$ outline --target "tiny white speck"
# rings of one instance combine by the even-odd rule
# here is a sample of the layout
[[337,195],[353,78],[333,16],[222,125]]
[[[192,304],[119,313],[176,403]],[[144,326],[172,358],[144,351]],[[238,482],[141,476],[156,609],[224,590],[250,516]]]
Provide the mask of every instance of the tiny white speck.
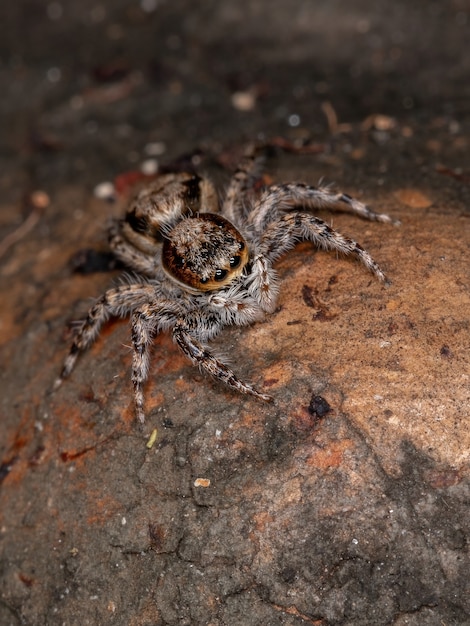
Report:
[[254,94],[249,91],[237,91],[232,94],[231,99],[232,106],[236,109],[240,111],[250,111],[254,109],[256,104],[256,98]]
[[141,163],[140,170],[141,168],[142,174],[143,173],[150,176],[157,173],[157,172],[159,168],[159,164],[157,160],[152,158],[153,159],[147,159]]
[[297,114],[293,114],[288,117],[288,122],[289,126],[293,127],[297,127],[300,125],[301,119],[299,115]]
[[108,181],[103,182],[98,184],[94,189],[94,196],[99,199],[104,199],[102,200],[113,198],[115,195],[115,189],[114,184]]
[[121,520],[121,525],[124,526],[127,524],[127,519],[123,516]]

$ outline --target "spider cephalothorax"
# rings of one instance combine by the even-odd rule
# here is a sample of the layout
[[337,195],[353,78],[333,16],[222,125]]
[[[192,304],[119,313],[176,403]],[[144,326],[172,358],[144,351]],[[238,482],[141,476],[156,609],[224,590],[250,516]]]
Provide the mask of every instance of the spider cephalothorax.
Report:
[[91,345],[104,322],[111,316],[131,316],[133,354],[132,374],[137,418],[144,423],[144,403],[143,386],[148,375],[150,347],[155,334],[161,331],[171,331],[174,340],[188,358],[203,370],[235,390],[270,402],[272,398],[239,379],[231,369],[211,353],[205,344],[226,325],[247,325],[273,311],[277,303],[278,283],[273,263],[299,241],[308,240],[323,248],[354,255],[384,283],[388,279],[368,253],[356,242],[340,234],[308,211],[320,208],[343,209],[370,220],[391,223],[395,222],[388,215],[375,213],[365,205],[347,195],[300,183],[269,185],[254,195],[252,183],[258,170],[256,151],[250,148],[231,181],[224,200],[220,207],[214,187],[209,180],[190,173],[165,174],[143,188],[131,202],[123,220],[113,223],[108,240],[114,253],[136,276],[127,282],[111,289],[98,299],[77,328],[75,338],[58,383],[72,371],[79,353]]
[[209,213],[200,213],[181,220],[172,228],[166,232],[162,252],[162,265],[167,274],[184,288],[196,291],[213,291],[231,283],[237,276],[241,274],[248,260],[248,250],[246,242],[238,230],[226,219],[220,215]]

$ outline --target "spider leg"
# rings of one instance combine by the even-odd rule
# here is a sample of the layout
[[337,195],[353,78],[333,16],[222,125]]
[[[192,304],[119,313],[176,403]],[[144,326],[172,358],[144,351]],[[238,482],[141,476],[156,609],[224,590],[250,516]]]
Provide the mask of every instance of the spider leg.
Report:
[[279,284],[276,271],[272,268],[272,261],[262,253],[258,253],[253,259],[251,265],[251,271],[246,281],[248,291],[257,301],[264,312],[272,313],[276,307],[279,290]]
[[65,360],[60,377],[55,381],[55,387],[59,386],[64,378],[68,377],[73,369],[80,353],[88,348],[95,340],[103,324],[111,317],[123,317],[138,306],[153,299],[155,291],[151,285],[141,284],[126,284],[106,291],[89,310],[86,318],[79,323],[75,331],[75,337],[68,355]]
[[160,265],[156,254],[161,244],[155,243],[155,254],[146,253],[141,251],[124,237],[123,237],[119,226],[119,222],[115,221],[111,226],[108,233],[108,243],[114,255],[126,266],[143,275],[150,277],[154,277],[156,272]]
[[369,254],[355,241],[344,236],[333,229],[321,219],[306,213],[295,212],[281,215],[277,221],[268,224],[261,238],[258,252],[262,255],[266,256],[269,260],[274,261],[300,241],[307,240],[311,241],[319,247],[329,250],[336,250],[342,253],[355,255],[366,268],[376,275],[378,279],[388,284],[389,282],[385,274]]
[[224,383],[231,388],[245,394],[253,396],[267,402],[271,402],[274,400],[269,395],[258,392],[254,387],[240,380],[230,368],[217,358],[189,333],[183,323],[177,323],[173,329],[173,338],[184,354],[190,359],[193,364],[197,365],[204,371],[216,379]]
[[178,317],[182,312],[178,305],[168,300],[157,300],[142,306],[133,313],[131,320],[133,351],[132,379],[134,390],[134,397],[136,416],[142,424],[145,423],[143,386],[148,376],[150,353],[150,349],[154,335],[161,330],[166,330],[173,325]]
[[224,291],[217,292],[209,297],[207,303],[210,308],[215,311],[223,326],[232,325],[237,325],[241,326],[248,325],[262,318],[264,309],[260,310],[259,300],[256,296],[253,289],[248,288],[248,294],[246,288],[248,281],[241,285],[237,284]]
[[264,158],[259,148],[255,144],[251,144],[246,150],[238,166],[231,179],[223,202],[222,213],[227,219],[235,224],[240,224],[246,213],[247,206],[244,202],[245,194],[252,189],[256,180],[258,179],[263,168]]
[[375,221],[399,225],[400,221],[392,219],[388,214],[377,213],[361,202],[344,193],[334,193],[327,187],[316,187],[301,183],[287,183],[267,187],[260,195],[256,201],[248,217],[248,222],[254,227],[257,232],[262,232],[266,226],[284,212],[290,210],[301,207],[305,209],[331,209],[347,211],[371,221]]

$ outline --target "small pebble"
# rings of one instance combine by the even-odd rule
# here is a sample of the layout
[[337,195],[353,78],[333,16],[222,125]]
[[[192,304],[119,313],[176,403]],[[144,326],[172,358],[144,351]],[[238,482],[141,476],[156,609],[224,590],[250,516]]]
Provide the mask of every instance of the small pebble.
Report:
[[157,438],[158,432],[156,428],[154,428],[147,442],[146,447],[147,449],[151,449],[153,446]]
[[32,193],[30,197],[30,201],[33,206],[38,209],[44,209],[48,207],[50,203],[50,199],[49,195],[45,192],[41,190],[37,190]]
[[141,168],[142,173],[148,176],[151,176],[157,173],[159,168],[159,164],[157,160],[153,158],[149,159],[147,159],[141,163],[140,170]]
[[115,189],[114,184],[108,181],[103,182],[98,184],[94,189],[94,196],[99,199],[106,200],[115,198]]
[[210,486],[211,482],[210,479],[201,478],[197,478],[196,480],[195,478],[194,485],[196,487],[202,487],[206,488]]
[[234,108],[241,111],[250,111],[254,109],[256,104],[256,99],[254,94],[249,91],[239,91],[233,93],[231,97],[231,101]]

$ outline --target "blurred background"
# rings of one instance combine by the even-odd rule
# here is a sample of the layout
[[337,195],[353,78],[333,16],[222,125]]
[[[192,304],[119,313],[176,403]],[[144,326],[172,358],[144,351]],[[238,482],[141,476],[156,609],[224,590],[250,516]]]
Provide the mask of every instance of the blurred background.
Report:
[[301,140],[322,140],[362,126],[375,127],[375,139],[380,142],[396,121],[407,128],[408,137],[424,128],[430,141],[434,132],[463,133],[470,109],[469,0],[428,1],[344,0],[200,0],[111,0],[55,1],[24,0],[0,5],[0,70],[2,130],[0,140],[0,193],[13,200],[26,187],[51,187],[71,181],[92,185],[96,180],[112,177],[145,158],[170,159],[183,152],[209,144],[213,147],[278,136]]

